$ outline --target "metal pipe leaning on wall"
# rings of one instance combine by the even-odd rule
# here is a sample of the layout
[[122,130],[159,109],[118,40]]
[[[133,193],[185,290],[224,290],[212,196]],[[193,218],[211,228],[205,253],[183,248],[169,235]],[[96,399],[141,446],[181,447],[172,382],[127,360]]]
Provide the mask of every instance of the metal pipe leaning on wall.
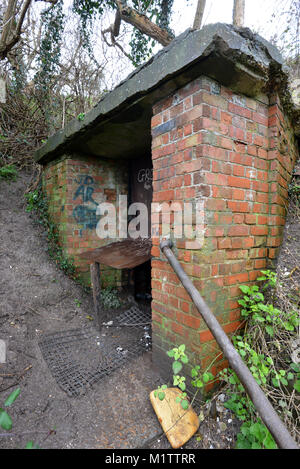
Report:
[[258,384],[224,331],[218,321],[193,284],[175,256],[171,249],[173,245],[171,240],[164,240],[159,244],[162,251],[193,301],[197,309],[222,350],[230,365],[237,375],[257,410],[262,420],[274,438],[280,449],[300,449],[294,440]]

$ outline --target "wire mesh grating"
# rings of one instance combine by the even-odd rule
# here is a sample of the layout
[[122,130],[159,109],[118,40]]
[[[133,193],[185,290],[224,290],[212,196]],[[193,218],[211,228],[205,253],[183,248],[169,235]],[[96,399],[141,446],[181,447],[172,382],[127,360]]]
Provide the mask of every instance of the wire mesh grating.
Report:
[[103,327],[100,332],[92,328],[77,329],[52,333],[44,336],[39,345],[42,355],[58,385],[71,397],[75,397],[84,394],[87,388],[122,366],[129,360],[134,358],[151,349],[151,318],[148,313],[140,310],[135,306],[117,316],[115,320],[108,323],[103,323]]

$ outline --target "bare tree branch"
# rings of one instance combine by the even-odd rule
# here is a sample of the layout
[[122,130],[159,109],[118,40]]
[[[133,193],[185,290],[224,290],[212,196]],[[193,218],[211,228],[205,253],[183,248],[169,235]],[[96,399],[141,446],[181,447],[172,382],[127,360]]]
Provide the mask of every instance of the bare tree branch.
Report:
[[117,37],[119,34],[120,33],[121,19],[120,11],[118,10],[116,14],[115,21],[113,26],[113,30],[112,32],[114,37]]
[[121,18],[125,22],[130,24],[135,27],[143,33],[150,37],[154,39],[164,46],[167,46],[173,39],[172,35],[167,31],[161,28],[150,20],[144,15],[140,13],[134,9],[125,4],[122,0],[115,0],[116,5],[117,4]]
[[[17,17],[18,15],[16,11],[16,0],[9,0],[8,5],[5,12],[4,17],[2,33],[0,39],[0,60],[3,60],[8,57],[8,55],[14,46],[20,41],[24,20],[27,13],[31,4],[32,0],[25,0],[22,5],[20,14],[18,18]],[[54,5],[58,0],[42,0],[42,1],[50,3]]]
[[[128,54],[127,53],[119,43],[115,40],[114,29],[114,25],[111,25],[110,27],[105,30],[104,29],[101,33],[104,41],[108,47],[118,47],[125,56],[130,60],[132,60],[131,56]],[[108,33],[110,33],[111,37],[111,43],[109,43],[106,37],[107,32]]]
[[[169,32],[163,29],[148,19],[146,15],[128,6],[124,0],[114,0],[118,8],[116,14],[114,24],[112,24],[106,29],[101,32],[104,42],[110,47],[118,47],[127,58],[131,59],[130,55],[126,53],[122,46],[115,40],[119,36],[121,23],[122,20],[129,24],[131,24],[144,34],[154,39],[164,46],[168,45],[173,39]],[[110,33],[110,38],[111,42],[108,41],[106,35]]]

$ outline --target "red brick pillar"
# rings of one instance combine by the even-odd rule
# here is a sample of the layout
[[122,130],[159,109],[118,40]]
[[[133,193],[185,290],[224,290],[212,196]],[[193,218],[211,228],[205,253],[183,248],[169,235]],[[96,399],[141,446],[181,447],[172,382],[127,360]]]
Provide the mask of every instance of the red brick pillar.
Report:
[[[201,77],[155,105],[153,109],[152,130],[152,151],[154,175],[153,188],[153,201],[161,203],[203,201],[205,214],[205,239],[202,249],[187,249],[184,240],[175,240],[175,251],[183,267],[228,333],[234,332],[241,326],[240,311],[237,301],[241,293],[239,285],[254,282],[262,269],[266,268],[268,256],[273,257],[281,239],[285,215],[283,207],[286,200],[289,169],[284,170],[283,159],[293,159],[289,154],[296,151],[289,131],[289,143],[279,157],[277,135],[282,122],[278,108],[270,107],[268,97],[264,96],[254,99],[239,95],[207,78]],[[159,237],[153,237],[152,285],[153,305],[153,343],[154,360],[163,367],[165,352],[176,344],[185,343],[189,353],[197,363],[205,365],[218,356],[220,352],[212,336],[199,316],[189,297],[159,250]],[[225,364],[221,355],[214,365],[214,372]],[[154,214],[156,224],[159,216]],[[273,135],[269,138],[269,127]]]

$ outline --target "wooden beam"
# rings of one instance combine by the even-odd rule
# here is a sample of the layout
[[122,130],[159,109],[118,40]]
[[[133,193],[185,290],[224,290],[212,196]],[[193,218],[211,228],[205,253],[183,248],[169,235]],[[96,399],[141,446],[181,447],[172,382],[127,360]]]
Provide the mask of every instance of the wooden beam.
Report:
[[94,316],[96,322],[97,320],[99,327],[99,331],[101,327],[103,320],[102,316],[101,299],[100,268],[100,263],[96,262],[92,264],[91,263],[90,268],[91,280],[93,293],[94,309]]

